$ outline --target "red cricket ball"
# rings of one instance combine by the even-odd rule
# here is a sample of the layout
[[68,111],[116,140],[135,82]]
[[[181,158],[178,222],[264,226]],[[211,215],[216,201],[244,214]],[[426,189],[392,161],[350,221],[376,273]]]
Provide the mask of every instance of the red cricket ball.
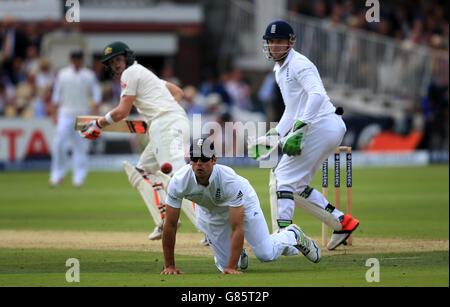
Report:
[[167,163],[163,163],[161,166],[161,171],[166,174],[168,174],[172,172],[172,166],[171,164],[166,162]]

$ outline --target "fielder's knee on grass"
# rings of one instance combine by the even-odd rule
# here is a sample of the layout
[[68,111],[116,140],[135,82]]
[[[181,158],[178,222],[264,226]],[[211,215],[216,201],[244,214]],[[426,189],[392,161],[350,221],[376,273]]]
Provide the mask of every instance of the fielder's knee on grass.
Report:
[[253,253],[259,261],[264,262],[268,262],[276,260],[279,256],[276,252],[276,244],[273,239],[269,239],[265,240],[261,240],[257,245],[251,244],[250,246]]
[[265,250],[252,250],[258,260],[262,262],[270,262],[275,260],[274,254],[273,251]]

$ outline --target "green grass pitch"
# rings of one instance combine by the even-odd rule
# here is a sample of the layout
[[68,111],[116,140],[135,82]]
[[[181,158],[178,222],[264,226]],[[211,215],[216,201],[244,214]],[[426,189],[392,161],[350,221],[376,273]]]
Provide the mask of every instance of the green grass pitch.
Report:
[[[212,257],[176,255],[177,266],[187,274],[180,276],[159,276],[163,265],[163,252],[118,250],[112,251],[21,248],[0,248],[0,286],[161,286],[174,287],[199,286],[238,287],[243,286],[272,287],[303,286],[449,286],[449,266],[448,249],[449,227],[449,165],[436,166],[395,168],[353,168],[353,215],[362,221],[355,235],[369,244],[372,239],[392,239],[419,240],[425,245],[432,240],[441,240],[445,246],[441,251],[425,251],[417,250],[397,252],[386,249],[353,254],[350,248],[347,254],[325,254],[319,264],[311,264],[303,257],[282,257],[275,262],[262,263],[252,256],[249,269],[241,276],[223,276],[215,267]],[[76,189],[70,185],[70,180],[61,188],[49,189],[47,172],[18,172],[13,173],[0,173],[0,230],[100,231],[105,232],[150,232],[154,226],[145,206],[138,193],[131,188],[124,172],[91,172],[84,188]],[[238,168],[237,173],[249,179],[257,192],[270,229],[270,214],[268,188],[269,173],[268,169]],[[320,222],[297,209],[294,219],[310,236],[320,238],[321,229]],[[65,263],[68,258],[80,259],[80,283],[67,283],[65,279],[66,269]],[[367,283],[365,276],[369,268],[365,264],[368,258],[377,258],[380,264],[380,282]],[[179,229],[183,233],[195,232],[194,226],[187,222]],[[320,172],[311,185],[321,191]],[[342,200],[340,205],[345,206],[345,174],[341,189]],[[330,185],[329,194],[333,203],[333,189]]]

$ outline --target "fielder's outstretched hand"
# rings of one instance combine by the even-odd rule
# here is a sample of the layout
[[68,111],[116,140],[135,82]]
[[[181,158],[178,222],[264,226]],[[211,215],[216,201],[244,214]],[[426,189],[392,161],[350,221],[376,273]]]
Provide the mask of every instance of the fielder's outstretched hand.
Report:
[[183,274],[185,273],[177,269],[173,266],[170,266],[165,268],[164,269],[161,273],[161,275],[174,275]]
[[221,273],[224,274],[243,274],[243,272],[241,271],[236,270],[236,269],[227,268]]
[[80,124],[81,129],[80,131],[80,135],[84,138],[93,139],[97,139],[101,133],[102,128],[98,121],[99,120],[91,120],[91,121],[84,123]]

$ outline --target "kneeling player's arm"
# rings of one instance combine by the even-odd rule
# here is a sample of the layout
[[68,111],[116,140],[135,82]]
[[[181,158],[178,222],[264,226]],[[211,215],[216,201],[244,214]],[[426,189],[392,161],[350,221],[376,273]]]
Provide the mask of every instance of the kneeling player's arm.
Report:
[[165,265],[163,266],[166,268],[171,267],[175,267],[174,252],[176,236],[177,225],[180,213],[180,208],[176,208],[169,206],[171,205],[166,205],[166,216],[164,226],[163,228],[162,241],[164,256]]
[[134,102],[136,98],[136,96],[132,95],[123,95],[120,100],[119,105],[99,120],[101,127],[105,127],[106,126],[114,123],[126,118],[129,114],[132,108]]
[[244,240],[244,205],[239,207],[229,207],[229,220],[232,232],[231,235],[230,251],[230,255],[227,268],[233,269],[237,268],[238,263],[243,246]]

